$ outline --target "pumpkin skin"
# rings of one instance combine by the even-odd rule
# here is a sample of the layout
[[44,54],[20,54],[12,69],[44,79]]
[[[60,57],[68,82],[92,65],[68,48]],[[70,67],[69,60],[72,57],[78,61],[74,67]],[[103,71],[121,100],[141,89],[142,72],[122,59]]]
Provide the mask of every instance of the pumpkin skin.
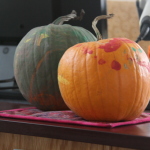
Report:
[[149,60],[150,58],[150,46],[148,46],[147,53]]
[[28,32],[25,36],[20,42],[17,47],[14,58],[14,73],[16,81],[20,91],[27,101],[28,101],[34,106],[42,110],[63,110],[68,108],[64,102],[60,93],[58,85],[57,77],[57,73],[58,63],[64,52],[70,47],[78,43],[90,41],[95,41],[96,37],[92,33],[85,29],[81,27],[73,26],[66,24],[62,25],[52,24],[54,23],[48,25],[35,28]]
[[150,97],[150,64],[147,56],[143,49],[136,43],[128,39],[124,38],[112,38],[110,39],[100,40],[95,42],[91,42],[81,43],[74,46],[70,48],[65,52],[60,61],[58,69],[58,77],[60,90],[64,100],[68,107],[78,115],[87,120],[94,121],[117,121],[132,120],[139,116],[145,109],[148,104]]

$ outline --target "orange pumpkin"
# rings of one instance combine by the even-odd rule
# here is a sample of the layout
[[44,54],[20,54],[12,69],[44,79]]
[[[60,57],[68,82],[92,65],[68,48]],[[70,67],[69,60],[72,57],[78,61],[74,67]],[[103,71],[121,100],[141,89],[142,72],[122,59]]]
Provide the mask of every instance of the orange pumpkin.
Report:
[[148,46],[147,54],[149,59],[150,59],[150,46]]
[[[58,75],[59,87],[63,98],[68,107],[78,115],[82,117],[87,120],[94,121],[115,121],[132,120],[139,116],[145,109],[149,101],[150,97],[150,64],[147,55],[141,47],[135,42],[125,38],[112,38],[110,39],[100,40],[93,42],[87,42],[78,44],[68,49],[64,54],[60,61],[58,69]],[[96,19],[107,18],[108,16],[103,16]],[[100,37],[97,30],[95,28],[96,34]]]

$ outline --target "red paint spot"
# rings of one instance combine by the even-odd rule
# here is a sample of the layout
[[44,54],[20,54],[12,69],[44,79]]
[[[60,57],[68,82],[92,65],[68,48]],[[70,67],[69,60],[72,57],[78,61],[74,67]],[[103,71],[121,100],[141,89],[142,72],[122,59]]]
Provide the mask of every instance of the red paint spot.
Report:
[[84,54],[87,54],[87,51],[89,50],[85,49],[83,50]]
[[83,50],[84,54],[88,54],[86,53],[90,54],[93,54],[93,51],[91,49],[89,52],[87,48],[86,48],[84,49]]
[[107,62],[103,59],[100,59],[98,62],[98,64],[102,65],[106,63]]
[[135,60],[136,59],[130,58],[127,59],[131,61]]
[[112,52],[117,50],[121,45],[122,44],[121,41],[116,38],[115,38],[111,40],[107,43],[103,45],[100,45],[99,48],[104,49],[105,52]]
[[111,68],[116,70],[120,70],[121,69],[121,65],[118,61],[114,60],[113,60],[111,64]]
[[139,65],[148,69],[149,73],[150,71],[150,62],[148,65],[145,61],[141,61],[134,59],[136,58],[132,58],[127,55],[127,60],[130,60],[135,62]]
[[139,65],[144,67],[147,68],[148,72],[150,72],[150,63],[146,64],[146,62],[144,61],[138,61],[137,64],[139,64]]
[[133,61],[134,60],[136,59],[134,58],[129,57],[128,53],[126,56],[127,60]]
[[145,61],[138,61],[137,64],[139,64],[141,66],[146,67],[147,66]]
[[150,63],[148,63],[148,65],[146,67],[149,73],[150,71]]
[[95,60],[97,57],[98,56],[94,56]]
[[94,53],[93,52],[92,50],[87,52],[90,54]]

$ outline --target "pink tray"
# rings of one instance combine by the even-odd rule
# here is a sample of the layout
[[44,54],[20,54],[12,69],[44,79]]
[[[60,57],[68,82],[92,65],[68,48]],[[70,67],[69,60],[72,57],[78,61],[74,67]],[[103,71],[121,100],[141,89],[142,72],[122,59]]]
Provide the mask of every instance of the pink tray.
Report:
[[53,122],[69,124],[75,124],[89,126],[102,127],[111,128],[126,125],[130,125],[142,123],[146,122],[150,122],[150,113],[142,113],[140,117],[136,118],[136,119],[131,121],[115,122],[97,122],[87,121],[82,118],[78,116],[73,112],[71,110],[61,111],[42,111],[34,107],[30,107],[26,108],[16,109],[0,111],[0,117],[16,118],[30,120],[36,120],[40,121]]

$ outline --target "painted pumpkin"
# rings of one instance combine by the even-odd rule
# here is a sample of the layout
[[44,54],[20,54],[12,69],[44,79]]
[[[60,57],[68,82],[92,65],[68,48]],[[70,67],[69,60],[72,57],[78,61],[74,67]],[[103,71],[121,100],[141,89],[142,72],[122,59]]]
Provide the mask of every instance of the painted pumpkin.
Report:
[[[60,90],[63,98],[68,107],[78,115],[82,117],[87,120],[94,121],[115,121],[132,120],[139,116],[145,109],[149,101],[150,97],[150,64],[147,56],[143,49],[135,42],[125,38],[109,38],[111,39],[98,40],[98,41],[82,43],[76,45],[70,48],[65,52],[60,61],[58,69],[58,77]],[[99,38],[100,37],[96,28],[95,30]],[[103,16],[99,18],[111,17],[109,16]],[[93,28],[95,23],[93,22]]]
[[150,46],[148,46],[147,53],[149,60],[150,58]]
[[16,81],[23,96],[33,105],[40,109],[45,110],[59,110],[68,109],[61,96],[58,85],[57,77],[57,73],[58,63],[64,52],[70,47],[78,43],[89,41],[95,41],[96,37],[92,33],[81,27],[73,26],[66,24],[62,25],[63,22],[71,19],[75,19],[78,17],[74,10],[72,13],[66,16],[63,16],[57,19],[52,23],[48,25],[35,28],[28,32],[25,36],[20,42],[17,47],[14,58],[14,72]]

